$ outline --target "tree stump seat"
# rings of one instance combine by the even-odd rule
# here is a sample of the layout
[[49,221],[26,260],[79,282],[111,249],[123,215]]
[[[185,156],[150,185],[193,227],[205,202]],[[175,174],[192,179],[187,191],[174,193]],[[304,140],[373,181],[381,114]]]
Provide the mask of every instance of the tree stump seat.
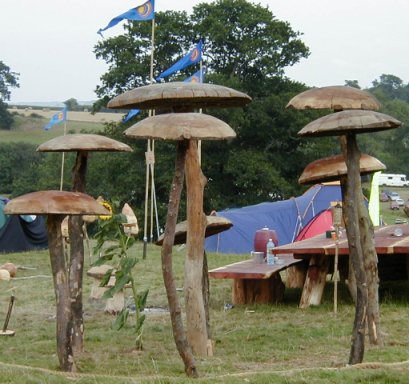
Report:
[[[108,265],[102,265],[100,266],[92,267],[87,271],[87,275],[93,278],[93,283],[91,287],[90,299],[95,300],[101,299],[106,291],[110,288],[114,286],[116,281],[115,276],[115,271],[112,266]],[[112,298],[107,299],[105,307],[104,312],[112,314],[115,314],[119,312],[124,308],[125,304],[125,294],[123,289],[114,294]],[[112,273],[109,281],[107,285],[103,287],[100,286],[102,279],[105,275],[112,268]],[[128,284],[123,288],[130,288],[132,285]]]

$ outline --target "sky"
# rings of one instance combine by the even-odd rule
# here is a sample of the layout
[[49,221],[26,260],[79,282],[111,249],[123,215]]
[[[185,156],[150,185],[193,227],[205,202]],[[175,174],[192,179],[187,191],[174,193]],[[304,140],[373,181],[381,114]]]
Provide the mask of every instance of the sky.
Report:
[[[93,48],[101,38],[96,32],[107,25],[112,18],[134,7],[142,4],[145,0],[0,0],[0,60],[13,71],[19,73],[20,88],[12,89],[11,102],[34,102],[63,101],[72,98],[82,101],[96,100],[94,90],[100,82],[100,76],[109,69],[104,62],[96,59]],[[296,65],[286,69],[286,75],[291,79],[302,82],[309,86],[343,85],[346,80],[357,80],[362,88],[370,87],[381,74],[391,74],[400,78],[405,84],[409,83],[409,0],[345,0],[341,1],[319,0],[261,0],[252,2],[269,8],[278,20],[287,21],[294,30],[302,33],[301,39],[309,48],[311,53],[308,59],[303,59]],[[194,5],[212,2],[205,0],[155,0],[155,11],[175,10],[191,12]],[[105,38],[123,34],[122,22],[104,33]]]

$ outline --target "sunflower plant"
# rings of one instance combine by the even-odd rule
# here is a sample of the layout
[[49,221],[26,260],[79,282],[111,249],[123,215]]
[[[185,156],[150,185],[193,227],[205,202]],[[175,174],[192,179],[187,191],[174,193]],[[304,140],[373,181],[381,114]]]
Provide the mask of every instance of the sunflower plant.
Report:
[[[98,255],[97,261],[92,264],[95,266],[110,263],[114,266],[106,272],[101,282],[100,287],[106,287],[113,273],[115,276],[115,284],[104,292],[103,298],[112,298],[114,294],[124,289],[126,285],[130,285],[132,292],[132,296],[135,309],[135,331],[136,335],[135,344],[137,349],[141,350],[143,347],[143,341],[142,339],[145,316],[142,312],[146,304],[149,291],[148,289],[138,293],[132,271],[137,263],[138,259],[129,255],[128,250],[136,241],[134,237],[127,235],[124,231],[124,226],[127,222],[126,216],[121,213],[117,214],[114,212],[119,210],[119,202],[114,200],[111,204],[105,201],[101,203],[113,213],[108,217],[104,216],[98,220],[98,227],[94,236],[96,244],[93,250],[94,254]],[[129,313],[129,309],[127,305],[118,313],[113,325],[114,329],[119,330],[126,324]]]

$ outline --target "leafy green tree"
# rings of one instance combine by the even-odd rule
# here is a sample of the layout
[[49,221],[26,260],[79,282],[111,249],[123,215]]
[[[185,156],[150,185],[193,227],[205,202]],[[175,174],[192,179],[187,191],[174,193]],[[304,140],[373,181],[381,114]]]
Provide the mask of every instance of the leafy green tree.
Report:
[[[304,85],[292,82],[284,77],[285,67],[290,66],[309,55],[308,49],[300,39],[300,33],[293,31],[288,23],[277,20],[269,9],[243,0],[218,0],[208,4],[203,3],[194,7],[192,15],[188,15],[184,12],[157,12],[155,16],[155,50],[154,71],[156,76],[181,57],[201,38],[204,42],[204,63],[207,69],[206,81],[228,86],[248,93],[253,99],[253,103],[243,109],[208,110],[204,111],[220,118],[230,124],[237,133],[237,139],[227,143],[204,143],[203,148],[203,169],[209,180],[206,201],[206,209],[220,209],[232,204],[246,204],[258,202],[263,199],[274,199],[295,193],[290,186],[297,177],[305,155],[297,150],[306,146],[296,135],[303,121],[308,122],[306,116],[285,110],[285,105],[292,96],[306,89]],[[99,106],[114,96],[135,87],[149,83],[150,45],[151,23],[131,22],[124,25],[125,34],[101,41],[95,48],[96,57],[104,60],[109,64],[108,72],[101,77],[101,82],[96,91],[101,100]],[[166,202],[170,183],[169,171],[173,165],[172,151],[161,151],[162,143],[156,150],[155,173],[158,177],[156,190],[158,201]],[[180,73],[172,75],[168,80],[181,80],[197,69],[190,67]],[[139,151],[134,154],[139,173],[144,171],[143,152]],[[139,182],[132,181],[143,194],[144,182],[139,177]],[[247,182],[240,189],[240,199],[237,198],[237,188],[245,178]],[[264,178],[257,174],[260,167],[265,170]],[[255,156],[246,162],[243,156]],[[131,167],[126,167],[128,174],[132,173]],[[171,144],[166,143],[162,145],[166,148]]]
[[7,110],[7,105],[6,101],[10,99],[11,92],[10,88],[18,88],[19,86],[18,80],[19,74],[11,71],[11,69],[0,60],[0,129],[10,129],[13,122],[13,118],[11,114]]
[[76,111],[81,110],[81,107],[78,102],[75,98],[71,98],[63,102],[69,111]]

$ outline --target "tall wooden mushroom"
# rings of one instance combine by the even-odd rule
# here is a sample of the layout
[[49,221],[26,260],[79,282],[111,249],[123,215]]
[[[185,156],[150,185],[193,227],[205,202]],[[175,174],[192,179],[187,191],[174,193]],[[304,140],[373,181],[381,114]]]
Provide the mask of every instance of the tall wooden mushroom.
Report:
[[[292,98],[287,105],[287,108],[296,109],[327,109],[338,111],[353,109],[362,110],[372,110],[376,111],[380,108],[380,104],[376,98],[368,92],[353,87],[343,86],[327,86],[329,87],[314,88],[301,93]],[[346,227],[349,244],[349,251],[350,259],[355,261],[364,259],[364,252],[366,259],[370,259],[372,266],[375,266],[375,277],[373,287],[374,289],[377,278],[377,258],[374,245],[367,241],[363,241],[373,238],[373,231],[370,227],[369,215],[362,204],[362,199],[355,197],[351,189],[356,184],[356,180],[352,182],[352,175],[358,176],[356,168],[350,166],[348,181],[352,183],[350,190],[351,200],[350,198],[351,205],[344,207],[344,221],[348,221],[346,217],[348,211],[351,221]],[[365,327],[366,316],[362,317],[362,311],[369,316],[366,310],[368,299],[367,291],[361,288],[360,293],[362,297],[361,307],[358,312],[358,303],[356,308],[352,347],[351,348],[350,361],[353,356],[363,359],[364,331],[357,333],[359,331],[357,321],[359,316],[361,316],[361,326]],[[340,136],[340,143],[343,154],[347,159],[347,141],[345,136]],[[379,318],[379,305],[376,294],[372,303],[372,307]],[[361,272],[362,283],[362,287],[366,287],[366,273],[363,269]],[[371,342],[375,343],[375,339],[370,336]],[[374,333],[369,326],[369,332]],[[354,358],[356,362],[360,361]],[[357,159],[354,160],[356,165]]]
[[61,231],[61,225],[62,221],[66,215],[83,215],[87,214],[98,215],[106,215],[110,213],[102,205],[95,201],[92,197],[85,194],[76,192],[54,191],[41,191],[27,194],[13,199],[6,204],[4,211],[7,214],[24,214],[47,215],[47,226],[49,249],[56,301],[56,325],[57,353],[61,369],[65,371],[72,371],[76,370],[72,345],[72,320],[71,301],[68,271],[64,255],[63,239]]
[[[72,191],[86,193],[86,175],[88,158],[89,152],[130,152],[133,150],[128,145],[101,135],[91,134],[70,134],[54,138],[40,145],[36,150],[40,152],[77,152],[75,164],[72,169]],[[73,325],[72,335],[73,339],[73,347],[76,352],[83,352],[83,338],[84,330],[83,311],[82,288],[84,264],[83,221],[81,216],[70,216],[69,223],[70,255],[69,276]]]
[[[174,234],[180,197],[184,175],[183,167],[185,163],[186,181],[188,203],[187,222],[188,220],[187,251],[185,269],[185,300],[188,300],[186,310],[193,315],[187,315],[188,338],[193,347],[194,352],[201,355],[207,353],[207,335],[203,313],[201,279],[203,264],[203,248],[205,228],[205,217],[203,211],[203,191],[206,180],[201,171],[197,144],[195,139],[203,138],[191,133],[196,127],[194,119],[202,119],[199,114],[187,114],[181,117],[172,116],[168,113],[165,118],[159,115],[149,119],[150,123],[155,121],[156,127],[163,126],[166,130],[173,125],[179,126],[179,130],[185,130],[187,136],[182,135],[179,139],[176,160],[175,171],[168,208],[168,213],[162,252],[162,258],[164,278],[168,293],[169,306],[172,302],[169,293],[173,293],[173,287],[165,265],[167,259],[171,260],[171,251],[174,240]],[[195,108],[220,107],[234,107],[243,106],[251,101],[251,97],[230,88],[213,84],[173,82],[171,83],[155,84],[134,89],[116,97],[107,104],[109,108],[132,108],[166,110],[174,112],[192,112]],[[179,352],[183,358],[188,375],[195,375],[197,371],[195,365],[189,366],[193,360],[187,357],[186,344],[176,337],[174,325],[174,333]],[[203,139],[212,138],[204,135]]]
[[[345,220],[352,264],[357,284],[357,301],[349,364],[362,363],[364,352],[365,325],[368,324],[369,328],[372,333],[376,344],[379,339],[379,318],[377,257],[372,235],[373,229],[367,210],[363,203],[362,190],[359,169],[360,152],[356,140],[356,133],[374,132],[398,127],[402,124],[392,117],[378,112],[357,110],[346,110],[328,115],[311,122],[298,133],[301,136],[319,136],[332,135],[341,136],[345,143],[341,145],[348,170],[345,188]],[[368,305],[368,301],[371,301],[372,309]]]
[[174,179],[172,184],[162,248],[162,269],[167,293],[175,340],[180,354],[184,360],[188,372],[192,371],[188,367],[193,363],[191,357],[186,359],[186,351],[179,347],[183,345],[184,334],[180,308],[172,274],[172,248],[174,244],[175,230],[181,191],[183,187],[183,176],[186,172],[187,204],[187,231],[184,285],[187,325],[187,340],[194,353],[200,355],[207,355],[208,336],[202,290],[202,282],[204,258],[204,239],[206,227],[206,217],[203,212],[203,192],[206,180],[202,173],[198,159],[196,140],[219,140],[232,138],[236,136],[233,130],[225,123],[211,116],[197,113],[180,113],[159,115],[145,119],[125,131],[125,136],[137,138],[177,140],[176,162]]
[[[316,160],[306,166],[298,180],[300,184],[306,184],[337,181],[340,181],[342,194],[342,205],[346,206],[345,192],[347,172],[346,162],[345,164],[344,156],[340,154]],[[386,169],[385,165],[377,159],[366,154],[361,154],[359,162],[359,167],[361,176],[373,173],[374,172]],[[313,300],[320,301],[323,293],[323,287],[318,286],[313,294],[309,288],[304,290],[300,303],[301,308],[307,307],[311,304],[319,304]],[[351,296],[356,304],[356,287],[355,276],[351,268],[348,268],[348,286]],[[318,260],[311,261],[310,265],[314,263],[321,267],[322,273],[326,275],[328,271],[327,258]],[[334,292],[334,300],[336,300],[336,292]],[[310,283],[307,280],[306,284]]]

